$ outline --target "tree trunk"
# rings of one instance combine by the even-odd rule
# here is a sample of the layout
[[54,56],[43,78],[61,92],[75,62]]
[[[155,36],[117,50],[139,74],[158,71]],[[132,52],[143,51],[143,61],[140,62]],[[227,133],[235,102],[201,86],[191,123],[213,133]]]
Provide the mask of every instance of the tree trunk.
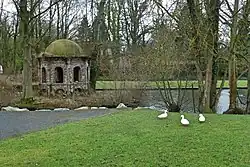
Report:
[[94,48],[94,52],[93,50],[91,58],[90,73],[90,87],[92,91],[95,91],[96,87],[96,82],[98,74],[99,69],[98,64],[98,50],[96,45]]
[[23,67],[23,98],[25,99],[30,98],[33,96],[32,83],[32,64],[31,47],[29,44],[30,39],[29,28],[29,13],[27,9],[27,0],[21,0],[20,3],[20,35],[22,42],[23,54],[24,58]]
[[[49,23],[48,32],[48,36],[49,40],[51,40],[52,34],[52,25],[53,15],[54,17],[53,12],[53,8],[50,8],[49,13],[49,19],[50,19]],[[53,1],[51,0],[50,1],[50,7],[52,5]]]
[[60,37],[60,21],[61,17],[60,12],[60,3],[57,3],[56,6],[57,13],[57,17],[56,32],[56,39],[59,39]]
[[208,56],[207,63],[206,75],[205,84],[204,95],[203,100],[204,112],[207,113],[213,111],[210,108],[210,94],[212,82],[212,72],[213,58],[211,55],[209,58]]
[[[192,26],[192,38],[194,38],[195,39],[193,45],[192,47],[191,45],[191,54],[195,56],[193,57],[198,59],[201,55],[201,53],[200,42],[201,42],[200,37],[198,31],[200,30],[198,29],[199,25],[197,13],[195,1],[193,0],[187,0],[188,7],[189,9],[189,13],[191,18]],[[203,76],[201,68],[200,70],[200,65],[197,61],[195,65],[196,66],[198,82],[199,94],[199,101],[198,108],[199,112],[202,112],[204,109],[204,93],[205,89],[203,83]]]
[[235,50],[235,46],[237,33],[237,28],[238,14],[239,4],[239,0],[235,0],[234,7],[233,17],[231,31],[230,49],[229,47],[230,54],[229,65],[229,77],[230,95],[230,99],[229,110],[236,109],[237,88],[236,68],[236,58],[234,50]]
[[[250,0],[246,0],[245,6],[244,9],[243,18],[245,22],[246,20],[245,29],[245,37],[246,37],[244,41],[245,41],[245,46],[244,46],[246,50],[246,57],[249,61],[250,55],[250,50],[247,48],[249,48],[249,44],[248,40],[249,38],[246,34],[249,34],[249,24],[248,20],[250,13]],[[249,114],[250,114],[250,64],[248,60],[247,64],[248,62],[248,69],[247,86],[248,89],[247,94],[247,100],[246,113]]]
[[13,71],[15,75],[17,71],[16,63],[17,55],[17,47],[18,43],[17,42],[18,30],[19,22],[18,18],[14,21],[15,23],[15,27],[13,39]]
[[230,102],[229,109],[235,109],[236,107],[237,90],[237,86],[236,71],[236,64],[235,55],[232,55],[231,59],[230,57],[229,66],[229,78],[230,94]]
[[218,35],[219,15],[219,7],[220,1],[218,0],[209,0],[211,1],[206,1],[206,12],[208,17],[207,24],[207,37],[206,41],[207,56],[206,54],[207,60],[206,77],[205,82],[205,86],[203,103],[204,107],[204,112],[212,112],[213,102],[215,100],[213,100],[216,96],[216,85],[217,82],[216,77],[216,72],[214,68],[216,64],[215,59],[217,55],[218,49]]
[[[218,71],[218,67],[217,62],[215,62],[216,57],[213,57],[213,61],[212,74],[212,78],[210,96],[210,107],[214,112],[215,110],[216,104],[218,95],[217,94],[217,81]],[[218,51],[218,46],[217,49]]]
[[32,81],[32,63],[31,59],[32,61],[31,50],[31,46],[28,44],[24,47],[23,52],[24,56],[23,71],[23,97],[24,99],[31,98],[33,96]]
[[210,2],[210,8],[212,8],[211,13],[212,31],[212,54],[213,52],[212,61],[212,75],[211,79],[212,79],[211,83],[210,100],[210,109],[215,110],[216,100],[217,94],[216,90],[217,86],[218,65],[217,64],[216,59],[218,56],[218,49],[219,31],[219,16],[220,4],[220,0],[213,0],[211,1]]
[[247,94],[247,102],[246,113],[249,114],[250,114],[250,64],[248,64],[248,76],[247,80],[248,84],[247,85],[248,89]]
[[198,64],[196,62],[195,64],[197,72],[198,84],[199,95],[198,102],[198,111],[201,112],[202,112],[203,108],[204,109],[202,105],[203,95],[204,97],[204,92],[203,77],[202,72]]

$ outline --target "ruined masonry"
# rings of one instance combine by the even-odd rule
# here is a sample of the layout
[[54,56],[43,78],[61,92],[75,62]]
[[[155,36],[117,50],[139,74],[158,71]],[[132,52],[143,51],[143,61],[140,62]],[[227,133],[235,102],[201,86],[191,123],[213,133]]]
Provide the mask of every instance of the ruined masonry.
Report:
[[54,95],[72,95],[73,92],[78,94],[89,88],[90,74],[90,59],[87,55],[83,54],[83,52],[80,46],[74,42],[66,39],[61,39],[53,42],[46,48],[45,52],[41,53],[38,58],[38,71],[40,90],[42,94],[47,96]]

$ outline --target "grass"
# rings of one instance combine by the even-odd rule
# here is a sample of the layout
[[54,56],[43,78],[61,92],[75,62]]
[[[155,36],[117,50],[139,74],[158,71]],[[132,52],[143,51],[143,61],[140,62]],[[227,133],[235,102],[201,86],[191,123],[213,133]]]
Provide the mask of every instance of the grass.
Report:
[[[143,82],[135,81],[97,81],[96,86],[97,89],[108,89],[133,88],[140,88],[143,86],[150,89],[157,89],[158,87],[157,83],[154,81]],[[237,87],[240,88],[246,88],[247,86],[247,80],[238,80],[237,83]],[[198,81],[188,81],[187,86],[187,88],[192,88],[192,83],[194,87],[194,88],[198,88]],[[176,81],[170,81],[170,84],[171,88],[178,88],[178,82]],[[225,81],[224,86],[224,88],[229,88],[229,81]],[[164,82],[158,82],[159,86],[162,88],[164,88]],[[186,83],[184,80],[181,84],[181,87],[185,88],[186,87]],[[217,83],[217,88],[220,88],[221,82],[223,81],[219,80]],[[165,83],[167,87],[167,82],[165,82]]]
[[250,116],[226,115],[206,115],[207,119],[206,123],[198,124],[196,115],[188,114],[186,116],[191,122],[190,127],[182,127],[179,123],[180,118],[179,114],[174,113],[170,113],[168,119],[162,120],[157,119],[158,112],[141,110],[139,111],[124,111],[110,115],[63,125],[43,131],[33,133],[19,137],[1,141],[0,146],[0,162],[1,166],[16,166],[20,167],[37,166],[53,167],[72,166],[92,166],[96,167],[127,166],[145,167],[152,166],[163,166],[174,167],[178,166],[185,167],[198,167],[202,166],[211,167],[240,167],[249,166],[250,162],[250,142],[249,138],[250,134]]
[[[96,84],[96,89],[114,89],[112,90],[119,89],[132,89],[141,88],[154,89],[158,89],[157,83],[154,81],[97,81]],[[238,80],[237,83],[237,88],[247,88],[247,80]],[[194,88],[198,88],[198,81],[188,81],[187,85],[187,88],[192,88],[192,83],[194,87]],[[176,81],[170,81],[170,87],[174,89],[174,88],[178,88],[178,82]],[[223,89],[224,88],[229,88],[229,80],[225,81]],[[164,88],[164,82],[160,81],[161,82],[158,82],[161,88]],[[184,87],[185,89],[186,85],[185,81],[182,81],[181,86],[183,89]],[[220,88],[221,82],[223,81],[219,80],[218,80],[217,84],[217,88]],[[33,86],[39,86],[39,83],[34,81]],[[15,85],[20,86],[23,84],[21,83],[12,83]],[[167,82],[165,82],[165,83],[167,87]]]

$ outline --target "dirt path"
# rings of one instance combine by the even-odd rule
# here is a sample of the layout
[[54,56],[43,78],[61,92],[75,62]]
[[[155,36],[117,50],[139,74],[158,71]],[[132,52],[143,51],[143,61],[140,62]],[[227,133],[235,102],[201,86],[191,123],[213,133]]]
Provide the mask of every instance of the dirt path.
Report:
[[76,121],[89,118],[91,117],[95,117],[115,112],[115,110],[87,110],[89,111],[79,112],[72,111],[62,112],[0,112],[0,140],[5,138],[17,136],[24,134],[24,133],[36,131],[44,129],[68,122]]

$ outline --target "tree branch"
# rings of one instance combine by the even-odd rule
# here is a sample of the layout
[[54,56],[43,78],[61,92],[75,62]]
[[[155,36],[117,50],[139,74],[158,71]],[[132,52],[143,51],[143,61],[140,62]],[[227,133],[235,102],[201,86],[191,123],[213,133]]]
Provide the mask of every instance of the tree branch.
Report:
[[238,76],[237,80],[240,80],[242,76],[248,72],[248,68],[246,69]]
[[38,14],[30,18],[29,23],[34,19],[41,15],[45,13],[49,10],[55,5],[64,0],[58,0],[52,4],[46,9]]
[[[221,21],[223,24],[226,24],[228,25],[231,26],[231,23],[224,17],[222,15],[220,15],[220,18],[222,18],[220,20],[222,19],[223,21]],[[223,22],[224,21],[224,22]]]
[[180,21],[170,13],[161,3],[156,0],[153,0],[154,3],[161,8],[173,19],[178,23]]
[[221,8],[220,10],[221,12],[227,16],[227,17],[232,18],[232,16],[231,16],[223,10]]
[[20,11],[18,3],[16,0],[12,0],[12,3],[13,1],[15,8],[16,6],[17,14],[20,15]]
[[235,13],[233,11],[233,10],[230,5],[228,1],[229,0],[223,0],[225,1],[228,8],[231,14]]
[[137,35],[137,38],[139,38],[144,35],[148,33],[151,33],[149,32],[155,28],[153,27],[149,27],[143,30],[142,31],[141,33]]
[[31,8],[30,12],[33,13],[35,12],[36,8],[42,1],[43,0],[36,0],[32,7]]

